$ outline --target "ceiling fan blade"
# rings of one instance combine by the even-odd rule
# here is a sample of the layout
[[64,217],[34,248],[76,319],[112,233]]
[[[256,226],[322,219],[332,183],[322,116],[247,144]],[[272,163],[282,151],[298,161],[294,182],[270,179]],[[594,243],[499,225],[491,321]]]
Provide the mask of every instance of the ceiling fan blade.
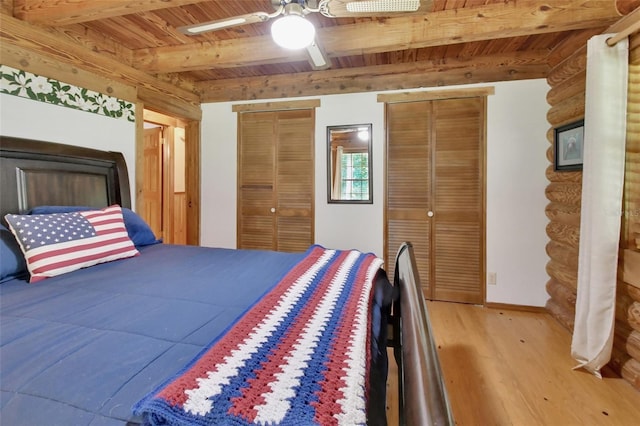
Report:
[[188,35],[197,35],[206,32],[219,30],[247,24],[263,22],[274,16],[263,12],[255,12],[249,14],[241,15],[229,18],[179,27],[178,30]]
[[421,11],[427,12],[431,10],[433,5],[433,0],[320,0],[319,7],[320,11],[324,16],[331,17],[354,17],[377,16],[387,16],[398,13],[409,13]]
[[329,68],[331,66],[331,62],[322,49],[315,40],[306,48],[309,57],[309,61],[311,65],[314,70],[321,70]]

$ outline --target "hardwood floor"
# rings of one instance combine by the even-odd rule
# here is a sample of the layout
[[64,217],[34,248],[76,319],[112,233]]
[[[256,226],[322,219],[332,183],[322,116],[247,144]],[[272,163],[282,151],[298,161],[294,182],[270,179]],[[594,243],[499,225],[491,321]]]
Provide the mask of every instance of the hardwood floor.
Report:
[[[480,307],[472,305],[440,302],[427,302],[429,314],[456,425],[608,425],[623,426],[640,425],[640,393],[627,382],[610,373],[599,379],[581,370],[572,370],[576,363],[570,356],[571,335],[547,314]],[[389,425],[397,425],[396,402],[392,396],[389,400]],[[396,382],[394,378],[390,380],[388,392],[394,396]]]

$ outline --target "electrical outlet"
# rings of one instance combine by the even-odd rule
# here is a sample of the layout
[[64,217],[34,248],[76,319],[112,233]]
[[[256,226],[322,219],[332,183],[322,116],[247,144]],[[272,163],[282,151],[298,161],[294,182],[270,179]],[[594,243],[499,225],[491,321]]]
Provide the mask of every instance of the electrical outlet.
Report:
[[495,272],[489,272],[487,275],[487,284],[490,285],[496,285],[497,283],[497,273]]

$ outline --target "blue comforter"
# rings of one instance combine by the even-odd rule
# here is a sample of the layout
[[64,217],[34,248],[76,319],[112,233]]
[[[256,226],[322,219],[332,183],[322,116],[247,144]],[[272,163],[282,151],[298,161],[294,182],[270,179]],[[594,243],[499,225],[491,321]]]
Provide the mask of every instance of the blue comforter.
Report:
[[160,244],[141,248],[141,256],[94,266],[33,284],[18,279],[0,284],[0,423],[10,425],[121,425],[132,418],[131,405],[174,374],[278,282],[305,255],[249,250],[234,250]]

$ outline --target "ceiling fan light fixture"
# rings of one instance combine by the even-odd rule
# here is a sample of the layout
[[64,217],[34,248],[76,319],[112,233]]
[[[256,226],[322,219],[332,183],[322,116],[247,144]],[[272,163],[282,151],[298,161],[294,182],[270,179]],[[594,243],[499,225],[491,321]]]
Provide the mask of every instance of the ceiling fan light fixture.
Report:
[[[291,49],[300,49],[308,47],[313,41],[315,37],[315,29],[312,23],[303,17],[297,10],[286,8],[284,16],[274,21],[271,27],[271,31],[272,37],[276,44],[284,48]],[[297,4],[290,4],[286,6],[300,6]]]
[[209,31],[213,31],[224,28],[234,26],[245,24],[247,20],[243,17],[237,17],[237,18],[225,20],[226,21],[218,21],[207,23],[192,27],[186,27],[184,31],[188,34],[195,35],[205,32]]
[[307,52],[309,56],[311,63],[313,69],[319,70],[328,68],[330,64],[324,53],[320,48],[317,43],[314,38],[314,40],[307,48]]

